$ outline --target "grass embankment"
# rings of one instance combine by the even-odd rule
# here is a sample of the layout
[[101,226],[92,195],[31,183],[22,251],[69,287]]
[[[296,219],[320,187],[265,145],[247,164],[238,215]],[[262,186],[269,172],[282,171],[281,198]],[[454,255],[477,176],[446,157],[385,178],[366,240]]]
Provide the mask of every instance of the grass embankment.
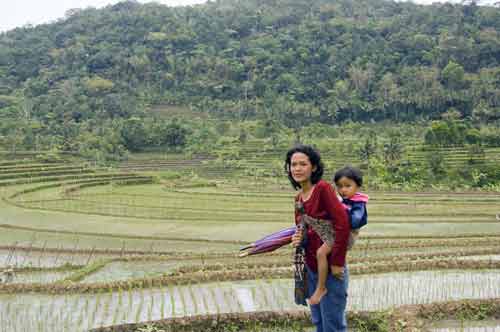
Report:
[[[279,279],[290,279],[293,275],[293,267],[283,268],[260,268],[230,270],[225,268],[221,270],[201,270],[190,273],[179,273],[175,275],[167,275],[151,278],[132,279],[124,281],[120,281],[86,284],[78,284],[72,282],[81,280],[90,273],[104,267],[105,262],[96,262],[74,274],[74,280],[66,280],[49,284],[0,284],[0,293],[6,293],[10,294],[32,292],[52,294],[85,293],[93,293],[117,291],[121,289],[135,289],[152,288],[173,285],[183,285],[207,283],[217,281],[255,280],[260,278]],[[381,273],[398,272],[457,269],[466,270],[500,269],[500,261],[472,261],[451,259],[443,260],[377,263],[361,266],[354,266],[350,268],[351,275],[369,275]]]

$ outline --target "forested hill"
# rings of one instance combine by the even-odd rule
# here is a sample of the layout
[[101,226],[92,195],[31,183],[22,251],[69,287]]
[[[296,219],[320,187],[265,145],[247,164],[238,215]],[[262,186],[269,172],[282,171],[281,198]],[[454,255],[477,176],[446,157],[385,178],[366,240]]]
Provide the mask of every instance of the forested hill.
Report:
[[[148,105],[161,104],[190,105],[194,108],[229,117],[247,118],[264,114],[292,127],[294,123],[317,120],[332,123],[351,119],[357,121],[392,119],[398,121],[440,117],[446,111],[485,122],[500,119],[500,8],[470,5],[422,5],[374,0],[220,0],[192,7],[172,7],[128,1],[101,9],[71,10],[65,18],[50,24],[15,29],[0,35],[0,118],[36,122],[36,130],[50,129],[67,138],[75,137],[82,126],[94,120],[97,126],[109,120],[142,116]],[[3,119],[4,132],[8,123]]]

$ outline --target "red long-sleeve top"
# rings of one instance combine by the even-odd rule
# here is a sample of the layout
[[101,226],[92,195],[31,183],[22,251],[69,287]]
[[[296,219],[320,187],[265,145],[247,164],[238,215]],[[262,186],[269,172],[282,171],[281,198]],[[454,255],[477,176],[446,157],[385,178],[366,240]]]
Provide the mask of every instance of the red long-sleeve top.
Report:
[[[314,187],[312,192],[308,200],[303,202],[305,213],[314,218],[329,220],[332,222],[332,226],[335,232],[335,238],[332,250],[329,256],[329,265],[345,266],[346,255],[350,231],[350,226],[346,210],[339,201],[335,192],[332,186],[324,180],[320,180]],[[305,257],[306,265],[313,271],[317,272],[316,252],[323,243],[317,234],[310,226],[307,232],[307,240],[305,252]],[[300,223],[300,216],[296,210],[295,215],[296,226]],[[296,201],[300,199],[300,195],[296,195]]]

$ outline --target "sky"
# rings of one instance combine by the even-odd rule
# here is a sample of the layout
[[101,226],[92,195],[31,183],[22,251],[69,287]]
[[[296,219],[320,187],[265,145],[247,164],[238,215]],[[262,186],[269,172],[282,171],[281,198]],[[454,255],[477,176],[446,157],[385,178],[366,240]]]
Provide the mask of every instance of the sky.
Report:
[[[28,24],[36,25],[42,23],[47,23],[64,17],[65,13],[70,9],[93,7],[99,8],[119,2],[119,0],[12,0],[0,0],[0,32],[5,31]],[[186,5],[192,5],[206,2],[206,0],[156,0],[155,2],[171,6]],[[414,3],[429,4],[436,2],[452,2],[456,3],[462,0],[413,0]],[[151,2],[147,0],[141,0],[142,3]],[[488,1],[497,1],[495,0],[485,0]]]
[[[42,23],[47,23],[64,17],[65,13],[70,9],[92,7],[99,8],[120,2],[119,0],[12,0],[0,0],[0,32],[5,31],[28,24],[36,25]],[[171,6],[186,5],[192,5],[206,2],[206,0],[156,0],[155,2]],[[138,2],[146,3],[151,1],[143,0]]]

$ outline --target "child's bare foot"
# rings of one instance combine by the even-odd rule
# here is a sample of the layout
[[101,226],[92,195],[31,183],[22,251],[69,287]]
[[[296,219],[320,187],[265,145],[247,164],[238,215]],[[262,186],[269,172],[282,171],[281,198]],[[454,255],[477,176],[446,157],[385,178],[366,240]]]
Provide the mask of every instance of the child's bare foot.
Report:
[[314,305],[319,304],[323,296],[327,293],[327,289],[325,288],[319,289],[321,288],[316,288],[315,292],[313,294],[309,299],[309,303],[310,305]]

